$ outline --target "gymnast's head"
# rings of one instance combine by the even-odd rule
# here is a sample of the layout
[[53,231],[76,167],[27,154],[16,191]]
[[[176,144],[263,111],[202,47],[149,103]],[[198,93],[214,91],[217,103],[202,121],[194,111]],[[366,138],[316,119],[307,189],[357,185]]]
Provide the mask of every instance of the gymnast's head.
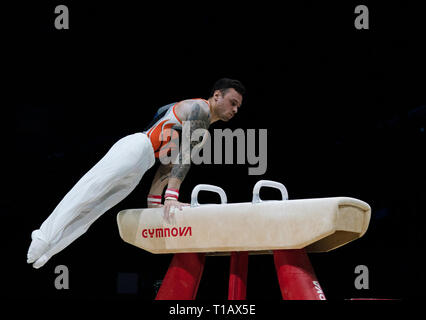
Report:
[[239,109],[242,103],[243,97],[245,93],[245,88],[241,82],[237,80],[233,79],[226,78],[222,78],[217,81],[214,85],[210,94],[209,101],[211,107],[211,111],[215,117],[223,121],[228,121],[235,116]]

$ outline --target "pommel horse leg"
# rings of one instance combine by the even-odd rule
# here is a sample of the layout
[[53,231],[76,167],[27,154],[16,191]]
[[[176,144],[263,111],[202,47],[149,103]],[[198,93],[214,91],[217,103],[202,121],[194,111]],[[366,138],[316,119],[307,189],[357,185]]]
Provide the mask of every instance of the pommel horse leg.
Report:
[[196,296],[200,281],[203,272],[205,260],[205,253],[179,253],[174,255],[174,256],[155,299],[156,300],[194,300]]
[[326,300],[325,296],[317,279],[305,249],[297,249],[293,250],[274,250],[274,261],[283,300]]
[[247,277],[248,267],[248,252],[231,252],[230,274],[229,281],[228,300],[245,300],[246,298]]

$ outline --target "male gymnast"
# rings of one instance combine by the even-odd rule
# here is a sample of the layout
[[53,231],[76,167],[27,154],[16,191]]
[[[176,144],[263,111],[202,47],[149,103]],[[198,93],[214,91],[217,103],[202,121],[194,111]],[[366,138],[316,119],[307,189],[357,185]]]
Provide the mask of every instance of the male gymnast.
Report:
[[[214,85],[208,100],[200,99],[191,99],[169,104],[160,108],[145,131],[129,135],[116,142],[102,159],[81,178],[77,183],[65,196],[50,215],[42,224],[40,228],[33,231],[31,235],[32,240],[27,255],[27,263],[32,263],[34,268],[41,268],[51,257],[59,252],[88,230],[91,224],[104,213],[128,196],[139,183],[145,173],[149,169],[165,155],[170,153],[172,147],[170,143],[177,132],[182,131],[183,122],[189,123],[191,129],[181,138],[190,141],[191,133],[198,129],[207,129],[209,125],[219,120],[227,122],[234,117],[241,105],[245,89],[241,82],[233,79],[224,78],[217,81]],[[168,164],[160,163],[152,182],[147,200],[148,208],[164,206],[163,216],[169,222],[172,207],[180,209],[187,204],[178,201],[180,187],[190,168],[190,158],[191,150],[200,142],[192,140],[189,144],[190,152],[185,152],[181,149],[178,156],[178,160]],[[164,205],[162,205],[162,194],[167,185],[164,195]]]

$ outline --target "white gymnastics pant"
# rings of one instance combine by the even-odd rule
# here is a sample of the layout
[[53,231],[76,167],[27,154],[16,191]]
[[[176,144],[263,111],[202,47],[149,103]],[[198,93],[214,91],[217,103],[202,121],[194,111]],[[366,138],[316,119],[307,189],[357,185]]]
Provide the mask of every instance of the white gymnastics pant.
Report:
[[116,142],[102,159],[80,179],[74,187],[69,191],[47,219],[42,224],[40,228],[32,232],[32,240],[27,257],[27,262],[38,268],[45,264],[51,257],[62,250],[88,230],[91,224],[104,213],[128,196],[138,184],[146,171],[154,165],[155,161],[154,151],[151,142],[144,133],[136,133],[125,137]]

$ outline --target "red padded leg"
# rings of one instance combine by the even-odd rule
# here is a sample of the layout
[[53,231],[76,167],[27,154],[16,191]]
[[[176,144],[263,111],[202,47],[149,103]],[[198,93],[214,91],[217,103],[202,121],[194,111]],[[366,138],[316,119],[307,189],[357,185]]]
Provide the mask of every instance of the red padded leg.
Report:
[[228,300],[246,300],[246,288],[248,268],[248,252],[232,252],[231,256],[229,286],[228,296]]
[[274,250],[274,261],[283,300],[326,300],[325,296],[320,286],[313,269],[308,256],[304,249],[299,249],[295,250]]
[[180,254],[175,254],[164,278],[155,300],[194,300],[196,296],[201,277],[203,272],[205,260],[205,253],[178,253]]

